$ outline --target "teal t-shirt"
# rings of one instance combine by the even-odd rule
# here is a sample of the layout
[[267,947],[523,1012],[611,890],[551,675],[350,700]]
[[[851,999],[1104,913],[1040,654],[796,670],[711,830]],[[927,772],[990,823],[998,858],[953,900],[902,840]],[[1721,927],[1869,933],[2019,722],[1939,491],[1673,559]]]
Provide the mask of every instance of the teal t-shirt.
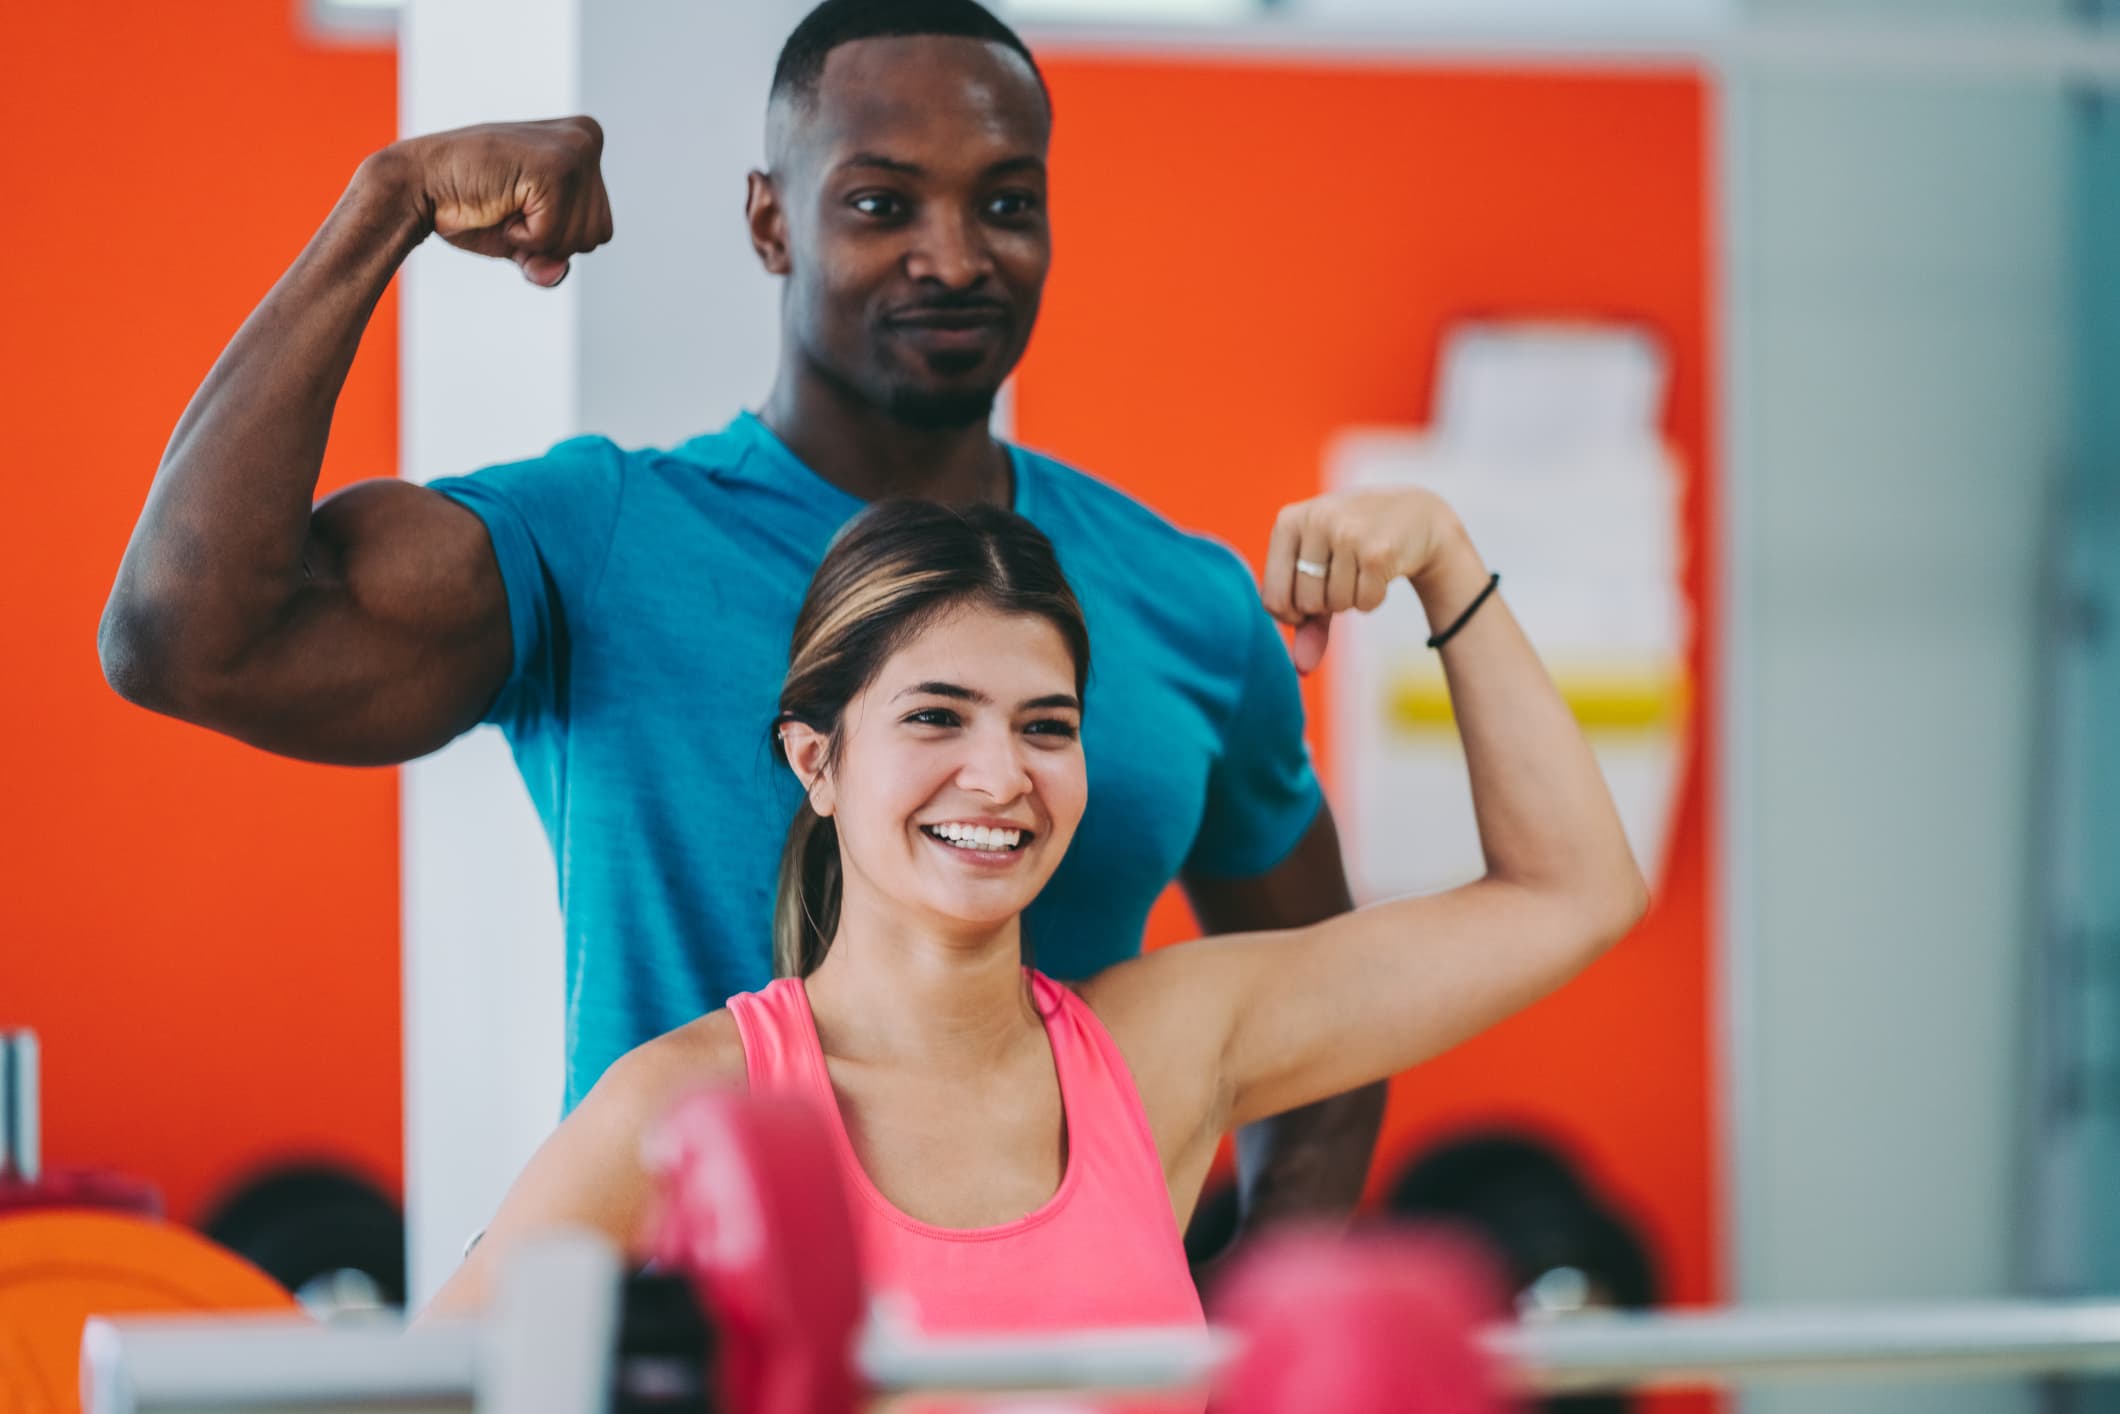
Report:
[[[834,534],[863,504],[813,473],[755,417],[668,450],[624,450],[601,438],[571,439],[538,458],[432,484],[485,521],[505,584],[514,646],[511,674],[486,717],[503,729],[555,853],[565,926],[568,1109],[622,1053],[771,980],[771,914],[779,854],[800,793],[767,749],[794,620],[809,580]],[[1047,533],[1084,609],[1093,647],[1083,731],[1089,790],[1087,812],[1068,855],[1027,916],[1026,933],[1039,967],[1065,979],[1085,976],[1138,952],[1150,906],[1175,876],[1251,877],[1277,866],[1314,820],[1322,800],[1304,742],[1302,707],[1293,668],[1244,564],[1223,546],[1180,531],[1126,495],[1052,460],[1012,447],[1017,509]]]

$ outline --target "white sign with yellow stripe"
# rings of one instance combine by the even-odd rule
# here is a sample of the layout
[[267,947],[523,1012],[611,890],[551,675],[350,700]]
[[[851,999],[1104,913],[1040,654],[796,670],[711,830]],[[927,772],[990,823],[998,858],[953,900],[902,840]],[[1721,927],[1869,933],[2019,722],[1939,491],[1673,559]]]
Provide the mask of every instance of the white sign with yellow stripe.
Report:
[[[1680,577],[1685,562],[1678,467],[1660,432],[1665,365],[1654,341],[1627,328],[1535,324],[1467,326],[1445,346],[1436,422],[1428,429],[1350,429],[1327,452],[1326,486],[1419,485],[1435,490],[1455,506],[1582,726],[1608,778],[1639,861],[1653,884],[1659,883],[1693,720],[1689,649],[1694,629]],[[1482,872],[1467,777],[1438,656],[1422,646],[1429,627],[1409,586],[1399,585],[1377,613],[1337,624],[1329,662],[1336,801],[1357,897],[1367,899],[1450,887]]]

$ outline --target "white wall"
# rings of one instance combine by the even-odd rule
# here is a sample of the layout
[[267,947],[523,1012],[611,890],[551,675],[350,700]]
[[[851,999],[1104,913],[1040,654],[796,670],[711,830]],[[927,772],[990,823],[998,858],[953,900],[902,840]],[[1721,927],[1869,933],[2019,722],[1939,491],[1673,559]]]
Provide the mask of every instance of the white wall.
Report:
[[[1749,82],[1738,105],[1737,394],[1735,643],[1749,648],[1733,758],[1739,1032],[1739,1172],[1734,1173],[1738,1294],[1747,1300],[1947,1298],[2014,1289],[2025,1088],[2023,1012],[2031,953],[2030,848],[2041,517],[2065,431],[2066,130],[2059,87],[1783,77]],[[2029,1409],[2022,1387],[1873,1385],[1846,1391],[1807,1389],[1748,1398],[1753,1414]]]
[[[486,120],[592,113],[604,125],[617,237],[552,293],[528,288],[510,264],[475,260],[433,242],[413,259],[403,290],[404,468],[419,480],[529,454],[582,430],[606,433],[628,444],[667,443],[717,425],[765,392],[777,352],[774,286],[751,259],[741,219],[744,173],[762,159],[763,106],[775,53],[808,4],[785,0],[706,5],[661,0],[592,6],[588,0],[414,0],[401,31],[401,119],[408,134]],[[554,868],[542,833],[498,733],[484,729],[405,771],[403,804],[407,1185],[412,1301],[429,1296],[557,1116],[562,1084],[562,969]]]

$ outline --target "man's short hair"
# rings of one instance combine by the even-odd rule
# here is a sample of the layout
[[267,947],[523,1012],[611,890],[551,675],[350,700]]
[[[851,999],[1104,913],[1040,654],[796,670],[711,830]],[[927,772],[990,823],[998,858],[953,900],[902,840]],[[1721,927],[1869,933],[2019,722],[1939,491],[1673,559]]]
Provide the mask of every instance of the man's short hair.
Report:
[[770,93],[773,101],[789,98],[806,100],[814,96],[830,52],[843,44],[867,38],[930,36],[964,37],[1003,45],[1023,57],[1045,93],[1045,82],[1027,46],[1011,28],[974,0],[824,0],[792,31],[779,56]]

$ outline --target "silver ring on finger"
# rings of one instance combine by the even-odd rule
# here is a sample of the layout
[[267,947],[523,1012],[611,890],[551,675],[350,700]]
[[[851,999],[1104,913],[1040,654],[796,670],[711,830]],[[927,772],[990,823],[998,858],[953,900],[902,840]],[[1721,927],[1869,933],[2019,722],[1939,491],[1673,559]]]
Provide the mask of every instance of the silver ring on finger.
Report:
[[1323,579],[1327,577],[1328,569],[1326,565],[1314,561],[1298,558],[1295,562],[1296,573],[1316,578]]

